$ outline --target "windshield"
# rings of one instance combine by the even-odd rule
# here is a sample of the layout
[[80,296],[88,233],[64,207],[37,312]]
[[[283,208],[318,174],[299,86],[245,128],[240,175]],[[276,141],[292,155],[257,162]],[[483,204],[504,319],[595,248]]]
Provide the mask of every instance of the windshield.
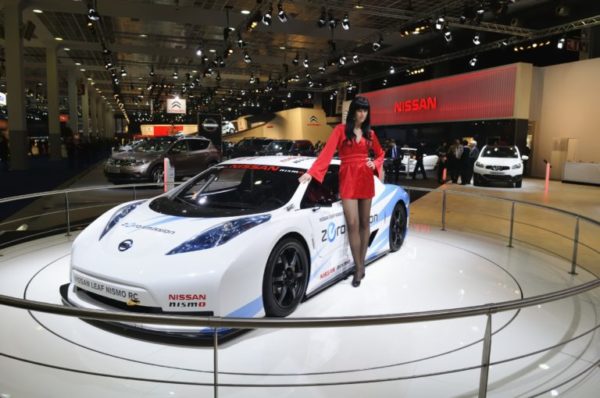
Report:
[[482,157],[505,158],[518,158],[518,153],[514,147],[486,147],[482,154]]
[[252,164],[232,164],[214,167],[195,177],[187,183],[173,195],[159,197],[149,205],[152,210],[165,214],[189,217],[223,217],[243,215],[272,211],[285,205],[291,198],[299,185],[298,178],[305,170],[286,167],[258,165]]
[[141,142],[132,149],[136,152],[162,152],[166,150],[175,139],[151,139]]
[[286,151],[290,149],[293,143],[289,141],[273,141],[267,145],[266,150],[270,152],[282,151]]

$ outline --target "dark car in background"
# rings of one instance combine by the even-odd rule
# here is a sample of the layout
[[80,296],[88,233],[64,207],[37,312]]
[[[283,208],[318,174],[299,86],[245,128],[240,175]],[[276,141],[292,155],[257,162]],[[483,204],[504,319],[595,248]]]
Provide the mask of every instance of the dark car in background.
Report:
[[106,162],[104,168],[104,173],[108,180],[114,183],[125,182],[150,181],[161,182],[163,178],[163,167],[165,158],[169,158],[171,164],[175,169],[175,177],[180,178],[194,175],[221,161],[220,151],[214,146],[210,140],[202,137],[187,137],[181,138],[173,136],[152,138],[140,143],[127,152],[114,153]]
[[267,145],[273,141],[273,139],[267,138],[244,138],[237,143],[231,150],[231,156],[232,158],[248,156],[255,156],[260,154],[264,150]]
[[313,144],[308,140],[274,140],[266,146],[264,150],[261,154],[268,155],[291,155],[310,156],[314,156],[315,152]]

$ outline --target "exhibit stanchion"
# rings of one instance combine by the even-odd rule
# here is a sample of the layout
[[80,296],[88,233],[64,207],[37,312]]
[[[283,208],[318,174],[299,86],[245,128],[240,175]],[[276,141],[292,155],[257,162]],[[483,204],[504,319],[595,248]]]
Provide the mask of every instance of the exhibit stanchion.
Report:
[[577,275],[576,268],[577,259],[577,255],[579,239],[579,229],[580,217],[576,217],[576,221],[575,225],[574,236],[573,242],[574,242],[572,259],[571,270],[569,273],[572,275]]
[[218,398],[218,338],[217,327],[214,327],[213,332],[213,382],[214,398]]
[[551,164],[546,159],[542,160],[544,161],[546,165],[545,178],[545,191],[544,189],[545,194],[547,194],[549,190],[549,184],[550,176]]
[[445,190],[443,191],[442,204],[442,231],[445,231],[446,229],[446,201],[447,191]]
[[492,339],[492,314],[488,312],[485,334],[483,344],[482,360],[480,377],[480,381],[478,398],[486,398],[487,394],[490,359]]
[[69,203],[68,194],[69,193],[65,192],[65,207],[66,221],[67,231],[66,236],[70,236],[70,214]]
[[514,223],[515,203],[513,200],[511,210],[510,229],[509,236],[509,242],[508,247],[513,247],[512,245],[513,237]]

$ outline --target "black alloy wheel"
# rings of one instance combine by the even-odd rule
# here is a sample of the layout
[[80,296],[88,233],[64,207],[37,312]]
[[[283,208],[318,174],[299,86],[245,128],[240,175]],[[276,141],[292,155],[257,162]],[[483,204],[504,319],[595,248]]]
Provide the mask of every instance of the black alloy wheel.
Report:
[[407,223],[406,211],[404,205],[399,201],[395,206],[391,216],[390,223],[389,239],[390,241],[390,251],[394,252],[400,249],[403,243],[404,239],[406,233]]
[[291,238],[286,238],[278,243],[271,253],[267,262],[265,273],[263,280],[263,302],[266,315],[272,317],[286,317],[294,311],[304,296],[308,282],[309,270],[308,256],[304,247],[297,239]]

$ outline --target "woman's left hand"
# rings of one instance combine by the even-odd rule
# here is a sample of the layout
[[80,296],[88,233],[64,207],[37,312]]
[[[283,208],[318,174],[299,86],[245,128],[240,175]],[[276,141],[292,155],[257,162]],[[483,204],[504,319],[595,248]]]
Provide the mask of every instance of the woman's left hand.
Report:
[[373,170],[375,170],[376,166],[375,168],[375,163],[369,158],[367,158],[367,162],[366,163],[369,168]]

